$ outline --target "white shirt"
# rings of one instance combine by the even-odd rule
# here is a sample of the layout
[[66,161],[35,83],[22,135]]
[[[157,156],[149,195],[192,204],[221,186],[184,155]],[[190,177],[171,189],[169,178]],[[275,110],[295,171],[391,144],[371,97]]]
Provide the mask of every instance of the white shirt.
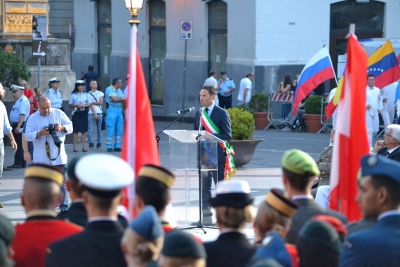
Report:
[[212,76],[210,76],[210,77],[206,79],[203,86],[211,86],[216,89],[218,87],[217,80]]
[[[32,114],[26,124],[25,130],[25,134],[27,141],[33,141],[34,148],[33,157],[33,163],[41,163],[51,165],[61,165],[67,163],[67,156],[64,145],[65,139],[65,135],[72,133],[73,129],[72,123],[65,113],[61,110],[52,108],[50,114],[47,116],[42,116],[39,111]],[[66,132],[58,132],[58,136],[59,136],[62,143],[60,147],[60,154],[57,158],[58,151],[58,147],[54,143],[51,135],[42,136],[36,139],[37,133],[42,129],[50,124],[54,124],[57,123],[65,127]],[[46,141],[48,142],[50,149],[50,157],[53,158],[57,157],[56,160],[52,161],[49,159],[46,153]]]
[[25,116],[24,122],[28,118],[30,111],[30,104],[28,99],[23,95],[15,102],[15,103],[10,113],[10,119],[11,123],[15,123],[19,122],[19,119],[20,115],[24,114]]
[[381,89],[380,93],[382,100],[385,98],[387,99],[386,103],[382,103],[382,110],[384,110],[393,111],[394,109],[396,92],[397,88],[398,82],[395,82],[391,84],[386,86]]
[[237,100],[239,101],[243,101],[243,99],[244,93],[246,88],[248,88],[248,91],[246,96],[245,103],[246,103],[250,102],[251,96],[252,87],[252,83],[250,79],[247,76],[240,81],[240,87]]
[[58,90],[60,89],[54,90],[53,88],[49,88],[49,89],[45,91],[45,93],[50,99],[51,103],[51,107],[54,108],[61,108],[62,106],[62,96],[60,91]]
[[[89,101],[89,103],[97,102],[101,101],[99,100],[104,97],[104,93],[100,91],[96,90],[94,93],[90,91],[87,93]],[[92,104],[92,106],[96,112],[97,114],[102,113],[102,107],[103,106],[99,105]],[[90,108],[89,110],[89,114],[92,114],[93,112]],[[126,88],[125,91],[127,91]]]
[[0,139],[4,139],[4,135],[8,135],[12,130],[7,116],[7,112],[4,104],[1,100],[0,103]]
[[367,86],[366,89],[367,94],[366,95],[366,105],[370,105],[371,107],[368,111],[367,109],[367,114],[373,117],[377,117],[378,115],[378,109],[381,109],[381,104],[382,104],[381,100],[380,89],[376,87],[372,87]]

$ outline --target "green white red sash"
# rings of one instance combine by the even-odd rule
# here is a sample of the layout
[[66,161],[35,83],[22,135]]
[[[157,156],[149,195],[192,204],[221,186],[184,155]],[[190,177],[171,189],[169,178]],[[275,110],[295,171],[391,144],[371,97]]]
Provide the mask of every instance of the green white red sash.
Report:
[[[224,172],[224,180],[231,180],[231,176],[236,173],[236,169],[234,161],[233,155],[235,155],[233,148],[229,143],[230,142],[223,142],[218,144],[224,149],[226,154],[226,158]],[[204,107],[202,108],[200,120],[206,131],[212,134],[221,134],[221,130],[214,124]]]

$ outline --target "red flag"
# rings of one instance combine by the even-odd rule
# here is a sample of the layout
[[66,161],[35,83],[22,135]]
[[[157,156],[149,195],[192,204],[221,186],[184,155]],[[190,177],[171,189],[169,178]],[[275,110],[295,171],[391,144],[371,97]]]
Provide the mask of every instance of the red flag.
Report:
[[334,138],[334,146],[330,180],[331,185],[330,198],[330,207],[346,215],[350,221],[359,219],[361,215],[359,205],[355,202],[355,197],[357,193],[357,173],[360,167],[360,161],[363,155],[368,154],[369,148],[365,116],[366,106],[367,56],[363,48],[357,41],[352,34],[348,40],[347,52],[348,58],[344,76],[343,88],[340,100],[336,130]]
[[[139,53],[137,47],[137,26],[135,23],[131,28],[130,55],[129,57],[128,72],[129,77],[128,82],[128,93],[125,112],[125,126],[121,156],[125,160],[132,166],[136,177],[141,167],[145,164],[154,164],[159,165],[160,161],[156,141],[154,126],[150,104]],[[125,205],[132,216],[132,206],[135,194],[135,183],[127,188],[127,198]]]

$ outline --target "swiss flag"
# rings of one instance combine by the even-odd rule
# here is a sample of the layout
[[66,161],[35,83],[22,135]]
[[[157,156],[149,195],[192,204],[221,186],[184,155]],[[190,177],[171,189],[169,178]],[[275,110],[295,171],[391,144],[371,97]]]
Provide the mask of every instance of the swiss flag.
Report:
[[[132,166],[136,177],[141,167],[145,164],[151,164],[160,165],[160,161],[156,141],[156,137],[150,104],[139,53],[137,46],[137,26],[135,23],[131,28],[130,52],[128,70],[129,79],[128,80],[128,93],[125,112],[125,126],[121,156],[125,160]],[[135,181],[126,189],[127,198],[124,204],[128,209],[131,217],[133,214],[133,202],[135,195]]]
[[346,215],[350,221],[360,219],[361,213],[359,206],[355,199],[357,192],[357,174],[360,168],[360,161],[363,155],[368,154],[369,150],[365,113],[366,111],[366,95],[367,75],[366,71],[368,64],[367,56],[364,50],[352,34],[348,40],[347,52],[348,58],[343,80],[343,87],[338,108],[338,112],[336,130],[334,138],[334,145],[330,181],[331,186],[330,197],[330,207]]

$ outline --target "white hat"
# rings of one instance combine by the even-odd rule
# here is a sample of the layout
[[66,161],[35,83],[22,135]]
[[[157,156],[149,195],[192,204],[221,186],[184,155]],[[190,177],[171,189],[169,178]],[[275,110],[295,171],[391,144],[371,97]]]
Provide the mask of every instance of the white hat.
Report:
[[216,197],[209,199],[210,204],[214,207],[221,206],[229,206],[238,208],[242,208],[253,203],[253,198],[250,197],[250,187],[248,181],[238,180],[225,180],[227,181],[222,181],[217,184],[216,191]]
[[49,85],[55,82],[60,82],[60,80],[56,77],[54,77],[49,80]]
[[118,195],[121,189],[131,184],[134,179],[134,173],[132,167],[125,161],[118,157],[106,154],[93,154],[82,157],[77,163],[75,169],[76,175],[79,180],[85,187],[89,193],[98,197],[107,198],[112,198]]
[[84,80],[76,80],[75,85],[85,85],[86,84]]

